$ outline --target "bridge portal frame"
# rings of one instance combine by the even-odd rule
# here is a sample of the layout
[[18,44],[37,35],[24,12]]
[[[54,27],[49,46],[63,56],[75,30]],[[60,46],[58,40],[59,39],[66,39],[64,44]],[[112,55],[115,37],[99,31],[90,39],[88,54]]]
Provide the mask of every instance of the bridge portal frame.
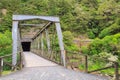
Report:
[[61,54],[61,59],[64,66],[66,67],[66,63],[65,59],[66,61],[65,57],[65,53],[63,41],[62,30],[61,29],[59,17],[47,16],[41,16],[27,15],[13,15],[12,19],[13,17],[12,30],[12,38],[13,42],[12,57],[12,64],[15,65],[17,64],[17,54],[19,50],[20,45],[19,47],[20,41],[19,43],[20,39],[19,41],[20,38],[19,29],[18,30],[19,26],[19,21],[32,20],[36,19],[48,21],[50,22],[45,26],[44,27],[40,32],[40,33],[39,33],[32,39],[35,39],[41,32],[42,34],[42,32],[47,30],[47,27],[49,27],[48,24],[53,23],[55,24],[58,38],[60,48]]

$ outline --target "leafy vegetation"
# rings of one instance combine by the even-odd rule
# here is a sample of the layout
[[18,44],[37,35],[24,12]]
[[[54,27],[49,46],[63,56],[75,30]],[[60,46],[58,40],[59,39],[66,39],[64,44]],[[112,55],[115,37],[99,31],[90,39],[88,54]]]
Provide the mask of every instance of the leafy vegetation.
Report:
[[63,46],[65,46],[65,50],[72,51],[79,51],[79,50],[78,46],[74,44],[73,39],[74,39],[73,34],[69,31],[64,31],[63,34],[64,38],[63,39],[65,45]]
[[11,44],[12,42],[12,38],[11,40],[12,36],[11,38],[11,32],[7,31],[3,33],[0,33],[0,56],[7,55],[5,54],[10,54],[12,49],[11,50],[12,46]]
[[102,38],[106,36],[115,34],[120,32],[120,20],[117,20],[116,23],[113,24],[109,27],[104,29],[104,31],[103,29],[99,35],[100,38]]
[[119,43],[120,39],[120,33],[117,33],[119,34],[104,37],[103,39],[96,38],[86,49],[84,46],[83,51],[85,53],[91,55],[98,54],[102,52],[107,52],[115,55],[119,55],[120,46],[119,48],[120,42]]
[[[85,0],[48,0],[35,0],[37,1],[31,0],[3,0],[5,1],[0,1],[0,6],[1,20],[0,22],[2,27],[0,29],[1,32],[3,32],[6,30],[11,30],[12,23],[12,15],[15,14],[19,14],[44,15],[54,16],[58,16],[62,19],[61,20],[62,29],[65,30],[71,31],[73,33],[77,34],[77,36],[81,35],[82,33],[85,34],[89,34],[87,35],[91,38],[95,38],[102,34],[102,33],[104,34],[104,29],[111,27],[113,25],[114,27],[114,23],[116,23],[120,16],[119,15],[120,9],[119,11],[120,5],[119,7],[120,2],[117,0],[104,0],[106,1],[100,0],[89,0],[91,1]],[[115,29],[114,32],[118,33]],[[104,37],[108,34],[106,34],[102,37]],[[108,5],[111,4],[113,5]],[[103,32],[101,32],[102,30]]]

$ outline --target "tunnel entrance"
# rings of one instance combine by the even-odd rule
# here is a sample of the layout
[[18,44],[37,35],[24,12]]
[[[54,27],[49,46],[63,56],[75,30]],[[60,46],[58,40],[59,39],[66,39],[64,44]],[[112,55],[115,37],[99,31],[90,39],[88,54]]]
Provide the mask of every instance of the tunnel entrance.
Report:
[[23,51],[30,51],[31,42],[22,42],[22,47]]

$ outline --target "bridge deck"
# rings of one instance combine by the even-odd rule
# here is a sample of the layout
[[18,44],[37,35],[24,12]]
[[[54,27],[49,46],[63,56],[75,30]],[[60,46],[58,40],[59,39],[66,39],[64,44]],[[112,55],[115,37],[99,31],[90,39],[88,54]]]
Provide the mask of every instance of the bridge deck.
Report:
[[1,77],[0,80],[110,80],[104,77],[94,75],[81,72],[76,72],[72,70],[69,70],[52,62],[46,60],[30,52],[25,52],[24,55],[25,64],[25,68],[24,68],[20,71],[18,71],[9,75]]
[[25,67],[31,67],[44,66],[55,66],[58,65],[50,61],[46,60],[43,58],[39,57],[39,56],[34,54],[30,52],[23,52],[24,58],[24,63],[25,61],[24,65],[25,63]]

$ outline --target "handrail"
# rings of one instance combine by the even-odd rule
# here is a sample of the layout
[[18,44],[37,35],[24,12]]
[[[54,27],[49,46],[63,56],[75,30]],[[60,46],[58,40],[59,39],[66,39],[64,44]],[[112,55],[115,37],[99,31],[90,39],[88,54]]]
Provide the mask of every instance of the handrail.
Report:
[[0,58],[4,58],[12,56],[12,54],[7,54],[9,55],[1,56],[0,57]]
[[87,54],[83,54],[80,52],[74,52],[66,50],[65,49],[66,53],[74,54],[78,54],[84,56],[89,56]]
[[[78,54],[84,56],[91,57],[91,55],[83,54],[80,52],[78,52],[66,51],[66,53],[74,54]],[[102,60],[106,61],[113,62],[113,63],[117,61],[111,61],[105,58],[102,58]],[[95,58],[99,57],[100,56],[96,56]]]
[[[11,63],[4,61],[4,57],[5,58],[12,56],[12,54],[9,54],[4,56],[0,56],[0,76],[2,76],[3,67],[3,63],[13,68],[12,69],[12,70],[17,69],[21,69],[23,65],[22,64],[22,56],[21,52],[19,52],[20,56],[20,60],[18,61],[20,61],[18,65],[18,62],[16,65],[12,65]],[[20,65],[20,67],[17,66]]]
[[[48,60],[60,65],[62,65],[61,62],[54,61],[52,57],[51,59],[51,56],[44,55],[42,54],[37,53],[39,52],[33,51],[32,52],[41,57]],[[53,55],[53,53],[56,53],[56,51],[50,51],[52,52],[51,55]],[[46,52],[43,53],[46,54]],[[48,55],[49,55],[49,54],[48,53]],[[55,57],[56,56],[54,56],[54,57]],[[59,57],[60,57],[60,56],[59,55]]]
[[[109,68],[114,68],[115,69],[115,80],[119,80],[119,65],[118,62],[115,61],[111,61],[106,59],[102,59],[106,61],[108,61],[114,63],[111,66],[105,67],[104,68],[96,69],[96,70],[91,70],[91,71],[88,71],[88,68],[89,66],[88,66],[88,57],[90,57],[89,55],[81,54],[80,52],[72,52],[72,51],[66,51],[66,55],[67,55],[67,53],[69,53],[72,54],[73,53],[73,56],[74,54],[80,54],[80,55],[84,56],[85,59],[84,60],[85,60],[85,64],[84,65],[85,65],[85,72],[87,72],[87,73],[92,73],[93,72],[104,70]],[[67,57],[67,56],[66,57]]]

